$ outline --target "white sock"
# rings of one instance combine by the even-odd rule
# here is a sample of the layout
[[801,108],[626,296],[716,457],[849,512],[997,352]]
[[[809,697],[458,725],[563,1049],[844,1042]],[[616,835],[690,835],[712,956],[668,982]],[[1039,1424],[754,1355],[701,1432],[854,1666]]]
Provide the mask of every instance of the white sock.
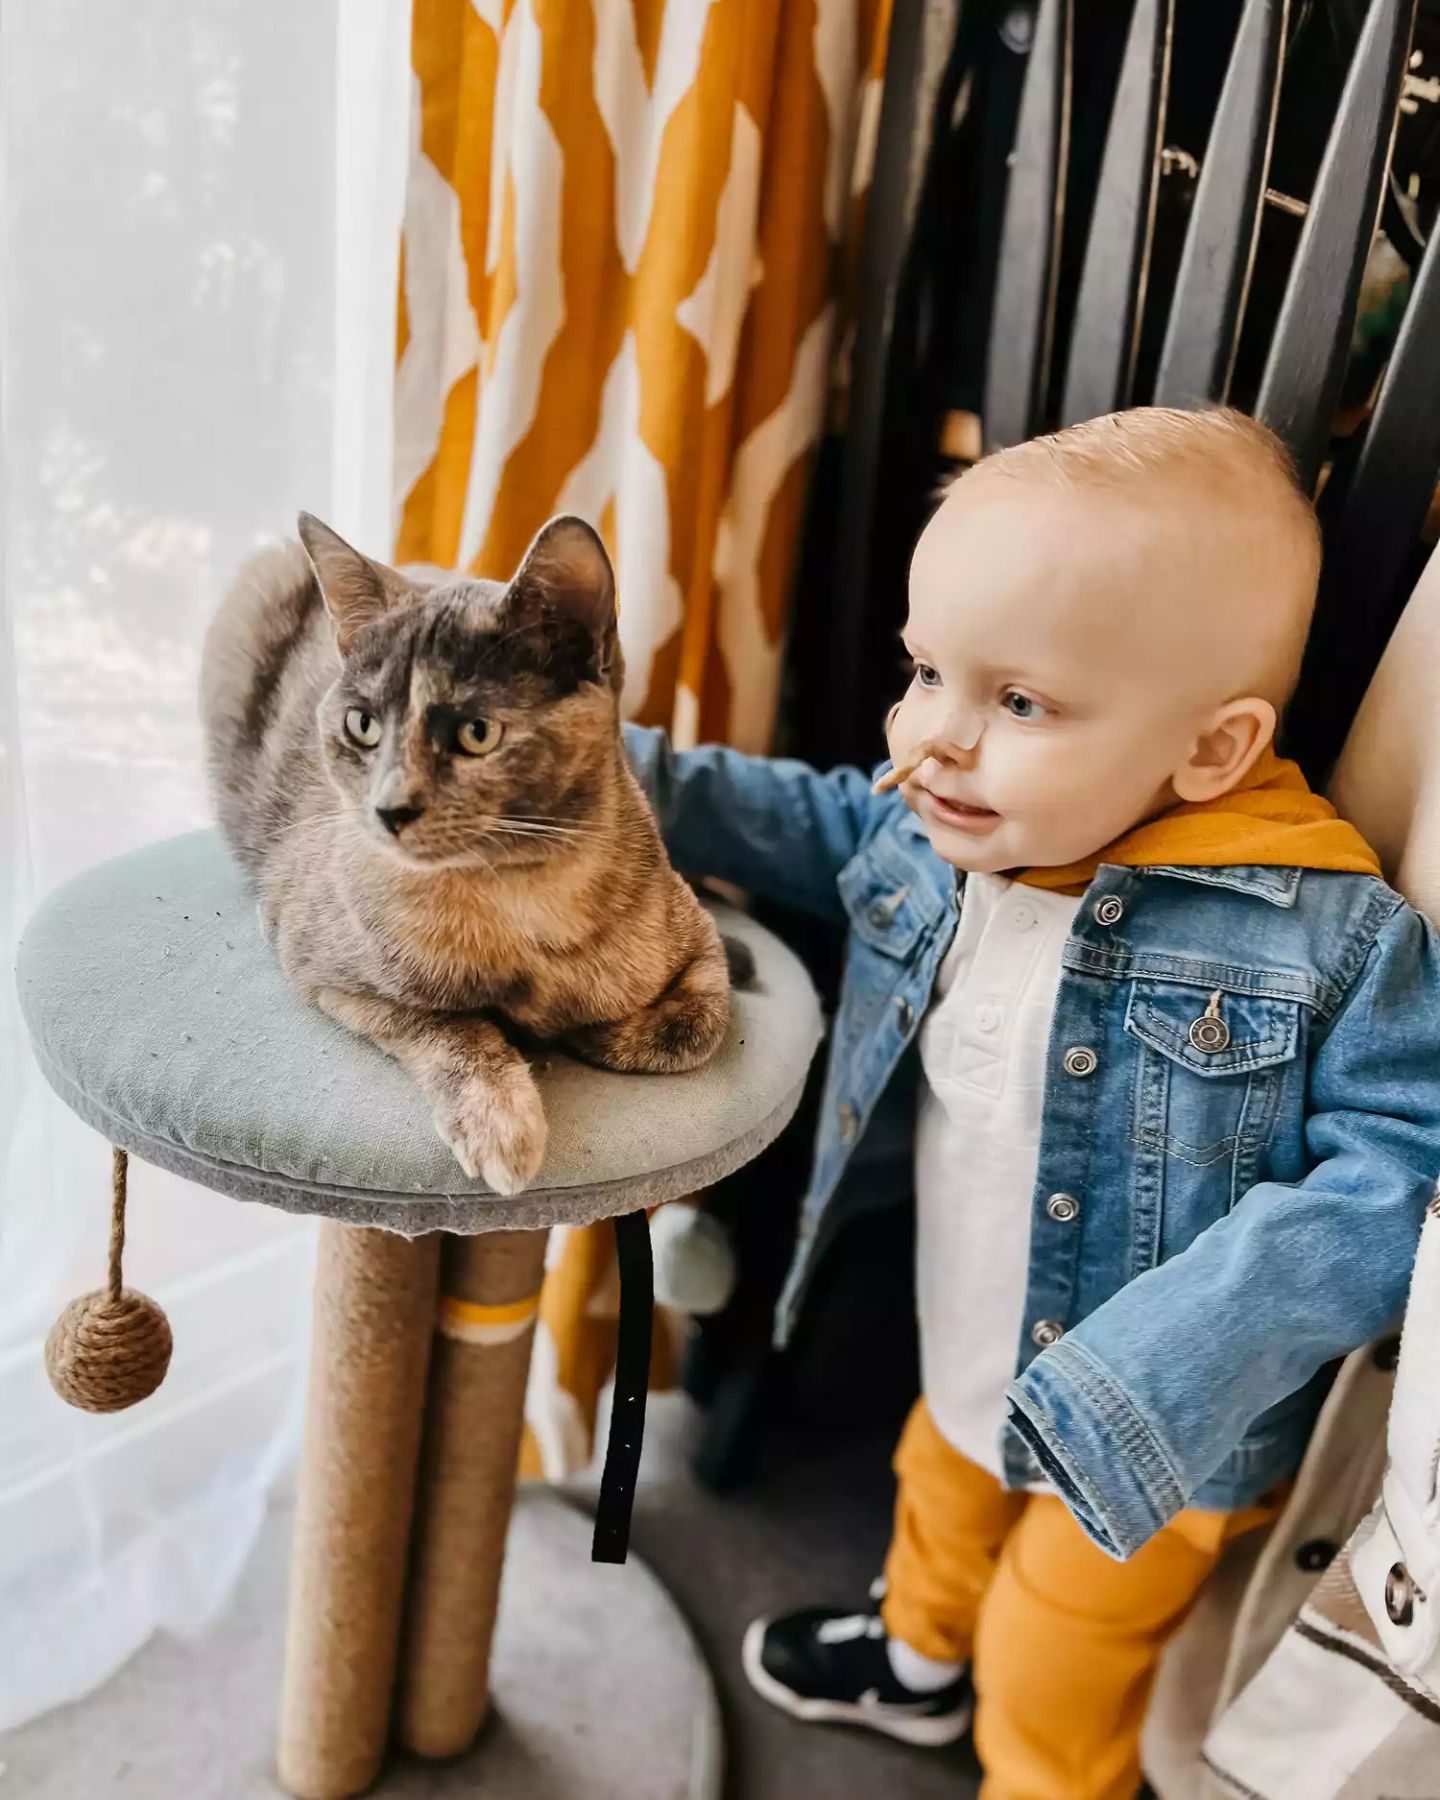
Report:
[[916,1693],[932,1693],[950,1684],[960,1673],[964,1664],[928,1658],[896,1638],[889,1638],[887,1644],[888,1656],[892,1672],[905,1687]]
[[658,1207],[650,1220],[656,1301],[695,1316],[705,1316],[721,1311],[732,1295],[738,1279],[737,1258],[727,1230],[717,1217],[684,1200]]

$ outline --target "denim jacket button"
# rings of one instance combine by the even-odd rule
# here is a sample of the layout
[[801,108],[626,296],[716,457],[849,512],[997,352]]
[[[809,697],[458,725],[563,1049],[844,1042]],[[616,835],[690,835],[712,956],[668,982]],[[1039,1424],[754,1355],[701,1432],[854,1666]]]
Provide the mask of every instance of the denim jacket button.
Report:
[[868,909],[868,917],[871,924],[880,929],[887,929],[891,927],[900,908],[908,896],[909,888],[906,886],[873,902]]
[[1218,1053],[1228,1047],[1231,1036],[1229,1027],[1220,1015],[1220,1005],[1223,990],[1216,990],[1212,994],[1204,1013],[1190,1023],[1188,1033],[1189,1041],[1195,1049],[1204,1053]]
[[1059,1341],[1064,1334],[1063,1328],[1057,1321],[1041,1319],[1034,1324],[1031,1330],[1032,1341],[1042,1349],[1050,1346]]
[[1078,1200],[1073,1196],[1064,1192],[1057,1192],[1050,1196],[1046,1205],[1047,1214],[1051,1220],[1063,1223],[1073,1222],[1079,1215],[1080,1207]]
[[1191,1043],[1195,1049],[1208,1053],[1215,1053],[1227,1048],[1230,1038],[1229,1028],[1222,1019],[1207,1015],[1196,1019],[1190,1025],[1188,1035]]
[[1125,908],[1123,900],[1111,894],[1102,898],[1095,907],[1094,915],[1098,923],[1107,926],[1117,923],[1124,914]]
[[1404,1564],[1397,1561],[1390,1569],[1385,1582],[1384,1601],[1387,1615],[1394,1625],[1404,1627],[1412,1623],[1414,1615],[1414,1584]]
[[1082,1046],[1073,1046],[1065,1052],[1063,1065],[1067,1073],[1077,1076],[1088,1076],[1098,1065],[1098,1058],[1092,1049]]
[[852,1144],[855,1140],[858,1128],[858,1116],[854,1107],[848,1101],[840,1103],[838,1110],[841,1140],[847,1145]]

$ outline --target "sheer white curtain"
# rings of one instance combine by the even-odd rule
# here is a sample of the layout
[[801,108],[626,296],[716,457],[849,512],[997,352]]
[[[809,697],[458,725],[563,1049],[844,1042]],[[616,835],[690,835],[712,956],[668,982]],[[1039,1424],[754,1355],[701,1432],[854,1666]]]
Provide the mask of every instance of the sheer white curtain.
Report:
[[95,860],[207,821],[194,696],[203,627],[226,578],[253,543],[288,530],[302,505],[380,550],[390,534],[389,411],[396,254],[409,105],[408,9],[401,0],[195,0],[4,0],[0,35],[0,825],[0,1375],[0,1730],[97,1685],[158,1627],[195,1632],[222,1606],[297,1441],[313,1234],[305,1222],[223,1198],[134,1164],[126,1279],[163,1301],[176,1332],[173,1368],[161,1392],[137,1410],[101,1419],[67,1410],[49,1391],[40,1359],[42,1337],[64,1299],[102,1282],[107,1226],[108,1148],[53,1100],[28,1060],[15,1010],[9,953],[29,907],[55,884]]

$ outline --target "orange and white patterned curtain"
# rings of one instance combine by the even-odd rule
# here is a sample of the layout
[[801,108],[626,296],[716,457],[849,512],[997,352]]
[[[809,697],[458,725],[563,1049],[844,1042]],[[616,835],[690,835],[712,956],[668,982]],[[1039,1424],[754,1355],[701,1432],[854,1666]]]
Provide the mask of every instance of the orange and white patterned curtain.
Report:
[[[402,249],[395,406],[396,556],[506,578],[548,516],[574,511],[597,525],[617,565],[628,715],[667,727],[679,745],[718,740],[763,752],[774,724],[792,570],[813,456],[836,384],[879,108],[890,0],[414,0],[412,34],[415,91]],[[589,1461],[596,1403],[614,1358],[616,1289],[612,1232],[595,1227],[553,1234],[532,1366],[522,1470],[560,1477]],[[666,1382],[668,1336],[659,1328],[651,1383]]]
[[576,511],[598,526],[617,564],[629,715],[669,727],[678,744],[710,739],[765,750],[774,722],[789,586],[813,450],[822,427],[858,199],[867,184],[888,23],[888,0],[414,0],[414,131],[403,230],[396,408],[397,557],[508,577],[537,528],[556,511]]

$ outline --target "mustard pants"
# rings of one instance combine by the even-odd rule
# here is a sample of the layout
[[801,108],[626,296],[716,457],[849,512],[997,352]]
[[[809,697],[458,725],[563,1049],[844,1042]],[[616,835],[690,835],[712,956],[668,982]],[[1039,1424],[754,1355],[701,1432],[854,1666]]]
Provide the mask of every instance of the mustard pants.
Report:
[[930,1659],[972,1661],[977,1700],[975,1743],[985,1773],[981,1800],[1131,1800],[1140,1782],[1139,1737],[1158,1659],[1231,1539],[1274,1518],[1271,1503],[1232,1513],[1185,1510],[1124,1563],[1115,1562],[1091,1542],[1057,1496],[1011,1491],[948,1445],[922,1399],[909,1417],[893,1462],[899,1483],[895,1530],[886,1565],[884,1619],[888,1633]]

